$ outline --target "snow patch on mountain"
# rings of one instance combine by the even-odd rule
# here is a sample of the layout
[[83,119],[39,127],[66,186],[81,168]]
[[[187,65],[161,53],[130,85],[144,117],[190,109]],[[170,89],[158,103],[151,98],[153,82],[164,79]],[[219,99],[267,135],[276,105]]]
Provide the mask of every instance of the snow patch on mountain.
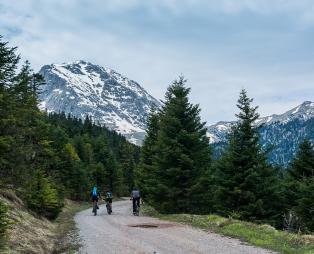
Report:
[[314,117],[314,102],[309,101],[305,101],[300,105],[280,115],[275,114],[271,116],[265,117],[258,120],[257,119],[256,125],[266,124],[279,123],[284,124],[296,119],[298,119],[302,121],[305,121],[313,117]]
[[[272,148],[269,151],[268,158],[271,163],[279,164],[287,166],[296,153],[298,149],[299,144],[306,138],[314,142],[314,102],[307,101],[283,114],[278,115],[276,114],[258,119],[255,124],[259,129],[260,137],[260,143],[264,149]],[[227,142],[228,133],[231,131],[232,126],[236,124],[236,122],[221,122],[208,127],[207,135],[214,149],[214,153],[215,157],[219,157],[225,149]]]
[[[282,125],[286,124],[294,120],[306,121],[314,117],[314,102],[309,101],[305,101],[300,105],[282,114],[277,115],[277,114],[260,118],[255,122],[255,127],[265,126],[269,126],[273,124]],[[236,124],[236,121],[225,122],[227,121],[222,122],[222,121],[208,127],[207,128],[207,135],[210,139],[210,143],[215,143],[222,142],[226,141],[227,134],[231,131],[232,126]]]
[[96,65],[83,61],[77,61],[73,63],[56,64],[46,65],[41,68],[40,72],[45,79],[46,83],[41,89],[39,108],[51,112],[64,112],[83,119],[88,115],[96,122],[127,137],[132,143],[141,144],[145,134],[146,122],[150,108],[153,105],[160,107],[160,102],[149,94],[135,81],[131,80],[111,69]]

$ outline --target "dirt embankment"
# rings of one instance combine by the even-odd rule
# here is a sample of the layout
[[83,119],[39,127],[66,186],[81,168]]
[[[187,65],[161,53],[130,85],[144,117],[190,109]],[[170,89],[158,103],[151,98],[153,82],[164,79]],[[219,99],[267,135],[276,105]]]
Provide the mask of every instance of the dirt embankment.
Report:
[[48,254],[68,253],[68,251],[78,249],[78,243],[75,242],[75,224],[72,216],[84,206],[66,200],[65,207],[57,220],[53,222],[38,216],[27,209],[26,208],[22,200],[17,197],[12,191],[8,191],[0,190],[0,198],[9,208],[8,214],[11,225],[7,232],[7,236],[5,250],[1,252],[10,254],[21,253],[33,254],[37,253],[44,254]]
[[52,253],[54,248],[55,240],[55,233],[56,225],[46,219],[37,217],[26,209],[23,202],[11,191],[0,191],[0,199],[9,207],[8,214],[11,225],[7,233],[7,245],[4,253],[14,254],[17,253]]

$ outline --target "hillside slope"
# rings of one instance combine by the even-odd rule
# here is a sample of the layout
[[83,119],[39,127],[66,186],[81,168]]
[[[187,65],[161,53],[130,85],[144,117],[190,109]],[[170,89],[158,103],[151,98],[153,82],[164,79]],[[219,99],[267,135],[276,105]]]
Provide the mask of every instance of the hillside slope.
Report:
[[7,233],[7,243],[6,250],[4,250],[4,253],[16,254],[19,253],[30,253],[28,254],[37,253],[52,253],[56,242],[56,234],[55,236],[56,225],[46,219],[36,216],[26,209],[23,202],[11,191],[6,191],[0,190],[0,197],[1,201],[5,203],[8,207],[8,215],[9,219],[12,223]]

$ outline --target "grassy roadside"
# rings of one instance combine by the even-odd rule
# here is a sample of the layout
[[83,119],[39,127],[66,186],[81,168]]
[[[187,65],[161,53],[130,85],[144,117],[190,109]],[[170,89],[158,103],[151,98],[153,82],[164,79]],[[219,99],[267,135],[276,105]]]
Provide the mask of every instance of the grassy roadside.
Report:
[[229,219],[215,215],[198,215],[180,214],[166,215],[160,214],[150,207],[144,204],[141,209],[143,214],[162,219],[189,225],[216,233],[236,238],[253,245],[286,254],[314,254],[314,235],[306,235],[292,234],[277,230],[268,225],[259,225],[252,223]]
[[9,224],[5,234],[1,230],[0,253],[12,254],[23,253],[35,254],[36,253],[50,253],[57,254],[74,253],[79,247],[79,240],[77,236],[77,231],[75,225],[74,218],[74,214],[89,207],[88,203],[81,203],[65,200],[65,205],[58,218],[54,221],[50,221],[33,213],[25,207],[25,203],[16,196],[14,192],[0,189],[0,202],[6,206],[6,214],[5,219]]
[[86,202],[81,203],[75,202],[69,200],[65,200],[65,205],[62,211],[54,223],[56,225],[55,230],[56,239],[56,243],[54,247],[53,254],[68,253],[74,253],[80,248],[80,244],[74,219],[74,215],[78,212],[87,209],[91,205]]

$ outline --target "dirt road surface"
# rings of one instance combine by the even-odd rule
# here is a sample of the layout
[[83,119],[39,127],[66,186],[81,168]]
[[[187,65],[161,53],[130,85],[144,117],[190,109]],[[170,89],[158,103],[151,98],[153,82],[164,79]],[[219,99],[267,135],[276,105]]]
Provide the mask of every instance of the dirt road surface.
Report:
[[96,217],[93,215],[90,209],[80,212],[75,216],[75,220],[78,226],[80,236],[83,245],[78,254],[144,254],[148,253],[155,254],[170,254],[174,253],[183,254],[260,254],[273,253],[269,251],[247,245],[238,240],[225,237],[213,233],[209,233],[192,227],[142,216],[132,216],[131,203],[128,199],[127,201],[119,201],[113,203],[113,215],[107,215],[105,206],[100,206],[99,213]]

